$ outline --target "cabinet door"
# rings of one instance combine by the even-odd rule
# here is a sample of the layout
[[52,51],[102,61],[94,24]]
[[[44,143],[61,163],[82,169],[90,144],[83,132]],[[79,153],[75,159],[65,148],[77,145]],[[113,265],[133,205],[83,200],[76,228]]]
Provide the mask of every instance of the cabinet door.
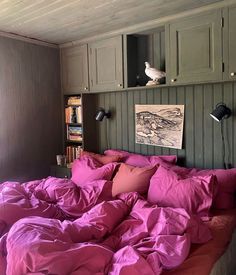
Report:
[[225,20],[226,22],[224,30],[224,52],[225,56],[226,70],[225,79],[230,79],[235,80],[236,78],[236,6],[231,6],[233,7],[228,8],[225,15]]
[[118,36],[112,38],[92,43],[89,46],[89,66],[90,86],[91,91],[100,91],[112,89],[114,90],[123,88],[123,73],[122,50],[122,36]]
[[222,42],[221,11],[219,10],[214,11],[178,21],[170,24],[170,77],[172,83],[185,83],[205,81],[222,80]]
[[69,48],[62,49],[61,58],[62,56],[62,85],[64,94],[77,94],[83,91],[89,90],[88,89],[88,60],[87,45],[83,45],[81,46],[77,46]]

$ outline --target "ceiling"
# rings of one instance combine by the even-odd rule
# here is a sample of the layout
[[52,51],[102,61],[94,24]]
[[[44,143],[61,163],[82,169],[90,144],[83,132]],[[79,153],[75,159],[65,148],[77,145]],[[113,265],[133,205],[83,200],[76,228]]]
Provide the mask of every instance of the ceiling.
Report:
[[213,3],[222,1],[220,0],[0,0],[0,31],[13,33],[28,37],[33,38],[52,43],[60,44],[76,40],[84,39],[88,37],[95,36],[103,33],[110,32],[136,24],[181,12],[200,7]]

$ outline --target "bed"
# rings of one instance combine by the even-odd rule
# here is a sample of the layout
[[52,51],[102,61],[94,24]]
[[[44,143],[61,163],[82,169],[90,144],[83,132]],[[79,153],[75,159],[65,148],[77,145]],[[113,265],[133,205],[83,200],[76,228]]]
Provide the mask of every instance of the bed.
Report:
[[[6,182],[0,185],[0,275],[47,274],[65,275],[112,274],[145,274],[149,275],[166,274],[184,275],[205,274],[217,275],[222,274],[230,275],[234,268],[228,264],[235,250],[235,239],[236,211],[232,200],[229,209],[221,210],[212,210],[213,199],[216,195],[215,190],[216,183],[222,180],[222,171],[218,176],[217,182],[214,174],[175,166],[176,157],[171,156],[161,157],[154,156],[150,157],[133,154],[127,152],[110,150],[104,156],[89,154],[85,155],[74,163],[72,170],[72,180],[51,177],[21,184],[16,182]],[[233,200],[235,190],[233,185],[227,186],[227,193]],[[171,193],[178,188],[185,186],[179,193]],[[230,176],[236,174],[232,169]],[[223,263],[227,263],[225,272]],[[187,197],[182,194],[187,190]],[[217,191],[219,195],[219,185]],[[158,181],[158,190],[156,185]]]

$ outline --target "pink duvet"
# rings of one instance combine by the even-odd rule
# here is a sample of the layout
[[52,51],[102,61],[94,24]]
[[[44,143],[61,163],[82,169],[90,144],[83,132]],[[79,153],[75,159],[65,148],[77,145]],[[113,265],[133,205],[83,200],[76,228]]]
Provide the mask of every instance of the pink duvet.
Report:
[[151,205],[136,193],[121,194],[115,201],[111,196],[111,182],[102,180],[93,182],[86,187],[80,189],[71,180],[50,178],[22,184],[8,182],[0,185],[0,274],[14,275],[35,274],[65,275],[112,274],[133,275],[140,274],[144,275],[161,274],[163,269],[169,270],[178,266],[185,260],[189,253],[191,243],[200,243],[207,242],[211,237],[209,229],[196,216],[190,216],[184,209],[164,208]]

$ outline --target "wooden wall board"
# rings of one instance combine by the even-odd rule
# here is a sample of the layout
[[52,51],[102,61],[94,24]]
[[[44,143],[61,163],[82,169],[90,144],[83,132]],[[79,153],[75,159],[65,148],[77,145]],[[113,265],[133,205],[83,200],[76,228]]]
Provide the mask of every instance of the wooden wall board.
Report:
[[[220,123],[213,120],[209,115],[217,103],[224,102],[235,112],[236,108],[236,99],[235,95],[236,89],[236,82],[228,82],[226,83],[219,83],[169,87],[159,87],[151,89],[142,89],[114,92],[115,96],[109,93],[97,94],[93,94],[94,99],[103,100],[107,109],[113,109],[113,118],[109,122],[111,131],[108,132],[111,148],[127,150],[133,152],[150,155],[155,154],[176,154],[180,160],[180,163],[190,167],[209,168],[223,168],[222,144]],[[135,104],[181,104],[185,105],[184,133],[183,140],[183,149],[179,150],[147,145],[135,144],[135,129],[134,108]],[[229,119],[224,120],[224,130],[226,141],[226,159],[232,166],[236,167],[236,141],[235,134],[236,118],[233,114]],[[102,139],[95,150],[102,153],[107,147]],[[104,121],[98,125],[98,130],[105,131]],[[111,101],[114,97],[116,101]]]
[[49,175],[50,165],[56,162],[55,156],[62,153],[62,130],[61,123],[62,119],[61,104],[60,75],[60,68],[59,49],[51,48],[37,45],[4,37],[0,37],[0,126],[0,182],[7,180],[18,180],[22,181],[32,179],[41,178]]

